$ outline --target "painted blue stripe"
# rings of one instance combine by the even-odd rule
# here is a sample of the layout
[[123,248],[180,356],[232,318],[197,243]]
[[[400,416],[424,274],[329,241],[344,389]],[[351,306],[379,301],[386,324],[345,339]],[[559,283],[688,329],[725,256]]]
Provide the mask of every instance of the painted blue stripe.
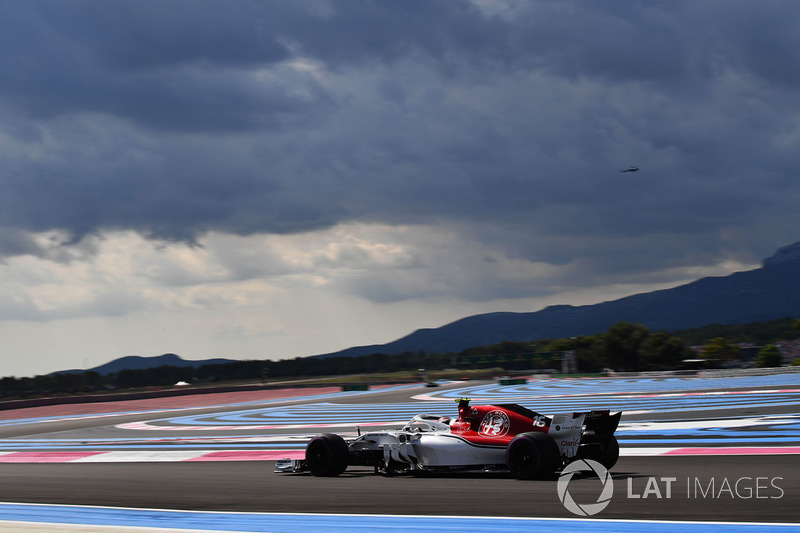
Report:
[[[216,425],[265,425],[323,423],[331,421],[361,423],[386,420],[386,415],[396,419],[404,419],[421,412],[426,412],[445,416],[454,414],[452,406],[428,402],[409,402],[366,406],[362,405],[348,405],[325,402],[311,404],[252,409],[221,413],[186,416],[176,416],[150,421],[151,424],[187,425],[200,427]],[[531,400],[537,410],[544,413],[602,408],[625,411],[640,410],[657,410],[662,413],[669,412],[698,411],[725,408],[741,409],[782,405],[800,400],[800,394],[749,394],[745,396],[738,395],[646,398],[620,398],[604,395],[576,398],[547,398]]]
[[642,444],[651,446],[666,445],[677,447],[695,447],[699,445],[721,445],[752,446],[761,447],[771,444],[784,446],[789,444],[800,445],[800,441],[797,437],[791,438],[774,438],[762,436],[755,436],[748,438],[703,438],[697,437],[676,439],[663,438],[642,439],[620,438],[618,439],[621,446],[631,447],[635,444]]
[[[336,404],[337,398],[367,395],[379,391],[349,391],[293,398],[288,400],[318,400],[311,404],[263,405],[287,400],[281,399],[233,404],[227,407],[241,407],[234,412],[193,415],[180,413],[147,422],[154,428],[160,425],[206,427],[222,425],[227,433],[234,433],[238,427],[249,425],[276,425],[338,423],[367,426],[372,422],[407,420],[420,412],[454,417],[455,409],[451,402],[416,401],[381,404]],[[205,435],[202,429],[167,436],[164,431],[146,432],[124,429],[117,429],[119,437],[106,438],[46,439],[10,438],[0,443],[0,451],[61,449],[84,450],[200,449],[303,448],[296,429],[286,428],[279,444],[274,441],[276,434],[257,433],[249,429],[241,435],[229,435],[225,438],[249,440],[244,442],[191,442],[193,434]],[[543,413],[564,412],[597,408],[609,408],[615,411],[652,410],[660,413],[698,411],[723,408],[739,411],[747,407],[758,407],[800,402],[800,393],[775,394],[753,393],[741,395],[640,398],[621,398],[608,394],[574,397],[551,397],[522,402]],[[657,424],[651,429],[626,430],[624,424],[616,433],[623,445],[740,445],[752,442],[763,444],[800,444],[800,415],[794,414],[766,415],[748,427],[664,428]],[[800,379],[799,375],[749,378],[636,380],[533,380],[525,385],[505,387],[494,384],[472,386],[450,391],[441,391],[443,395],[469,396],[471,391],[490,398],[494,393],[507,396],[511,393],[530,394],[532,390],[545,389],[552,395],[554,388],[566,391],[579,389],[596,391],[602,387],[606,393],[612,382],[618,388],[695,388],[709,389],[724,383],[755,386],[784,385]],[[384,391],[420,387],[406,385],[379,390]],[[258,443],[251,440],[269,436],[269,442]],[[26,423],[19,419],[12,423]],[[221,437],[215,430],[214,437]]]
[[[214,436],[228,440],[226,442],[183,434],[179,435],[142,437],[139,431],[128,432],[132,435],[122,438],[39,439],[14,438],[0,442],[0,451],[27,450],[31,449],[44,450],[62,449],[81,450],[210,449],[302,448],[308,434],[288,433],[279,435],[257,434]],[[651,428],[627,429],[624,424],[615,433],[623,446],[636,444],[684,446],[689,445],[744,445],[748,443],[765,444],[800,444],[800,413],[759,417],[746,427],[737,425],[717,427],[665,428],[658,423]],[[343,420],[347,418],[335,404],[324,404],[330,411],[326,418]],[[374,405],[375,415],[386,419],[398,406],[394,404],[380,408]],[[714,424],[727,420],[738,423],[738,417],[714,418]],[[319,417],[324,407],[316,403],[315,410]],[[268,442],[257,442],[261,438]],[[674,421],[666,420],[661,422],[666,423]],[[412,412],[420,411],[415,407]]]
[[306,437],[302,442],[292,442],[289,438],[285,441],[265,443],[232,442],[220,443],[184,443],[180,442],[160,443],[149,443],[145,441],[139,443],[119,444],[110,445],[102,442],[95,443],[87,442],[80,444],[67,444],[56,441],[51,443],[45,442],[25,442],[12,444],[0,442],[0,451],[11,451],[20,449],[24,450],[31,449],[41,450],[56,449],[60,451],[69,450],[91,450],[95,449],[102,450],[145,449],[190,449],[219,448],[223,449],[264,448],[278,448],[282,449],[291,447],[304,448],[311,437]]
[[128,415],[151,411],[175,411],[210,408],[230,406],[237,406],[260,405],[275,403],[281,403],[289,401],[300,401],[348,397],[416,388],[420,388],[420,384],[406,384],[365,391],[344,391],[321,394],[267,399],[236,403],[226,404],[205,405],[193,407],[179,407],[162,409],[158,408],[95,414],[82,414],[19,419],[0,420],[0,427],[50,421],[55,418],[60,419],[83,419],[91,417],[106,417]]
[[735,533],[800,531],[800,524],[735,523],[731,522],[682,522],[533,518],[515,518],[412,516],[295,514],[261,513],[230,513],[133,509],[0,503],[0,516],[7,521],[130,527],[155,527],[167,529],[191,529],[201,531],[226,531],[292,533],[317,527],[331,533],[362,531],[399,531],[430,530],[459,533],[469,530],[478,530],[485,533],[516,533],[524,528],[553,530],[565,533],[632,533],[644,530],[657,533]]
[[555,393],[572,394],[587,394],[600,393],[631,394],[665,392],[675,392],[699,390],[750,388],[790,386],[800,386],[800,373],[765,376],[747,376],[723,378],[664,378],[660,379],[632,378],[564,379],[551,378],[547,379],[531,379],[525,385],[501,386],[497,384],[469,386],[456,390],[430,392],[429,395],[445,399],[457,398],[461,395],[484,398],[538,394],[551,395]]

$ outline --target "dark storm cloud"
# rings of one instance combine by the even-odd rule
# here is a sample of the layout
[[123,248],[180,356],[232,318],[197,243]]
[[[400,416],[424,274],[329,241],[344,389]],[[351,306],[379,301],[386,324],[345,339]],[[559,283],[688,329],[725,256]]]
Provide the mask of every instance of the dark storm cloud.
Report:
[[316,105],[325,105],[324,98],[308,80],[286,79],[258,80],[252,70],[287,59],[289,54],[285,46],[277,42],[278,34],[261,25],[262,10],[243,9],[250,5],[235,1],[228,4],[201,2],[146,2],[35,2],[6,6],[11,16],[3,18],[1,43],[6,53],[0,63],[3,80],[2,91],[10,104],[37,118],[50,118],[69,113],[92,112],[109,113],[153,128],[189,131],[250,129],[259,126],[275,126],[286,115],[317,112]]
[[[1,254],[35,253],[20,236],[24,231],[65,230],[75,238],[108,229],[132,229],[153,237],[191,241],[211,230],[240,234],[301,232],[355,220],[403,224],[443,224],[508,257],[559,265],[580,264],[581,282],[616,281],[657,269],[714,263],[729,255],[750,260],[797,239],[799,113],[800,4],[793,2],[493,2],[414,1],[394,2],[301,2],[175,1],[0,3],[0,122],[3,194],[0,198]],[[637,174],[618,173],[632,163],[643,167]],[[496,294],[527,290],[508,284]]]

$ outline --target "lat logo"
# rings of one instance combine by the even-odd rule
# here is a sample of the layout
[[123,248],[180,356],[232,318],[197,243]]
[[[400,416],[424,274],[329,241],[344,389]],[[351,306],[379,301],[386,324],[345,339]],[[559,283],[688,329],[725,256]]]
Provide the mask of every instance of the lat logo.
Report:
[[[600,512],[608,506],[613,495],[613,480],[608,470],[599,463],[588,459],[581,459],[571,463],[562,470],[557,485],[557,491],[560,500],[567,510],[579,516],[592,516]],[[599,479],[602,485],[601,492],[595,503],[579,503],[574,500],[568,489],[569,484],[575,474],[582,471],[592,471]]]

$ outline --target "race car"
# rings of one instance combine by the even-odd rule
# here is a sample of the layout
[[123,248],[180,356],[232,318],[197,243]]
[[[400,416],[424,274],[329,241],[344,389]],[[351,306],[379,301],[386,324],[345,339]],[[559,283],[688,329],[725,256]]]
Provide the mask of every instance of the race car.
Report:
[[275,472],[308,472],[317,476],[336,476],[344,472],[348,466],[365,466],[374,468],[375,473],[389,475],[412,473],[470,470],[493,471],[509,471],[518,479],[538,479],[552,477],[554,473],[576,459],[593,459],[609,469],[615,465],[619,456],[619,446],[615,434],[622,412],[611,414],[609,410],[597,410],[545,416],[517,404],[504,404],[471,406],[468,397],[458,401],[458,419],[424,414],[415,416],[399,430],[364,433],[349,441],[337,434],[322,434],[311,439],[306,448],[304,460],[286,459],[277,461]]

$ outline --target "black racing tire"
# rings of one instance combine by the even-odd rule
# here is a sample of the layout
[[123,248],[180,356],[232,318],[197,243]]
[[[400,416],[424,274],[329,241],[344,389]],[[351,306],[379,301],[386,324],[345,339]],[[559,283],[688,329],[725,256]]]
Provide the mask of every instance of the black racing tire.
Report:
[[323,434],[315,437],[307,444],[305,455],[305,462],[311,473],[316,476],[329,477],[337,476],[344,472],[348,465],[348,456],[349,452],[347,444],[341,436],[334,434]]
[[539,479],[551,477],[561,464],[560,452],[556,443],[549,435],[541,432],[525,432],[517,435],[510,443],[506,451],[506,464],[513,475],[519,479]]
[[615,436],[612,435],[611,437],[602,443],[598,460],[607,470],[610,470],[618,461],[620,451],[618,442]]

